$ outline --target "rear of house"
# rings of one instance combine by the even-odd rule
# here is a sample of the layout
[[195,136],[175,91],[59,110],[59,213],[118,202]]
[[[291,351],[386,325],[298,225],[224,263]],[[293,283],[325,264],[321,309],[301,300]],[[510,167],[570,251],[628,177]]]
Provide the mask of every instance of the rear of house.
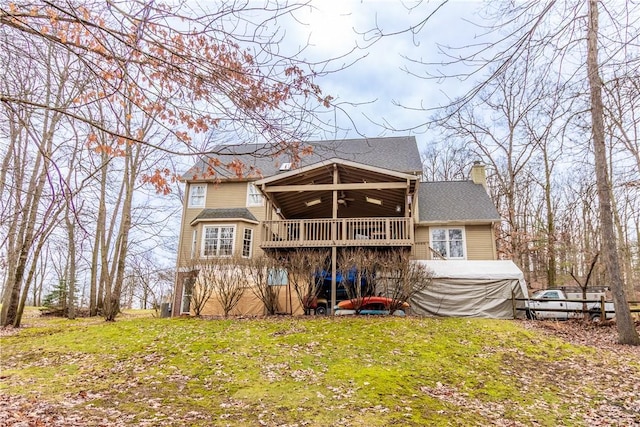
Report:
[[[302,157],[298,165],[286,158],[253,156],[261,147],[249,145],[230,147],[214,162],[204,158],[183,176],[187,197],[184,205],[178,253],[178,269],[173,306],[173,315],[190,313],[190,297],[199,264],[218,257],[234,256],[247,259],[306,248],[326,249],[331,255],[331,268],[335,269],[340,252],[352,248],[368,248],[379,251],[395,249],[405,251],[415,260],[496,260],[494,225],[500,218],[486,191],[485,171],[481,164],[473,164],[468,181],[444,182],[420,182],[422,166],[415,137],[381,138],[310,142],[312,153]],[[262,314],[260,307],[247,293],[233,314]],[[245,164],[252,174],[240,179],[215,164]],[[288,290],[282,296],[282,312],[301,312]],[[211,301],[209,314],[217,314],[216,303]],[[277,284],[286,288],[286,279]]]

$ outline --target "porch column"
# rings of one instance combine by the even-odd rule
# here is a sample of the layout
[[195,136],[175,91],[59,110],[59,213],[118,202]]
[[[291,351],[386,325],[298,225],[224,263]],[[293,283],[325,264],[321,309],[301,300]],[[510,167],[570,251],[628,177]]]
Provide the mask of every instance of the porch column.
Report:
[[273,207],[270,200],[267,200],[266,204],[265,205],[266,210],[265,215],[267,221],[272,221]]
[[408,237],[413,245],[414,243],[414,225],[415,221],[413,220],[414,216],[414,210],[412,205],[414,201],[413,198],[414,198],[412,194],[410,194],[410,183],[411,182],[407,181],[407,189],[405,195],[405,218],[411,219],[408,225]]
[[[334,220],[332,223],[332,271],[331,294],[331,306],[329,312],[332,316],[334,313],[334,308],[336,304],[337,294],[336,275],[337,277],[337,249],[336,245],[337,235],[337,227],[338,225],[336,221],[337,217],[338,203],[338,191],[334,189],[332,193],[332,219]],[[334,162],[333,167],[333,184],[338,184],[339,180],[337,165]]]
[[405,192],[405,217],[409,218],[407,217],[413,216],[413,212],[411,210],[410,212],[411,206],[411,205],[409,201],[410,197],[412,197],[410,193],[410,183],[411,182],[407,181],[407,188]]
[[270,197],[268,197],[264,191],[265,187],[263,183],[262,187],[265,210],[265,221],[261,221],[260,230],[260,238],[262,243],[272,241],[271,236],[272,224],[268,221],[272,221],[272,213],[273,209]]
[[265,218],[268,222],[272,220],[272,216],[273,206],[270,197],[267,197],[265,190],[266,187],[263,183],[262,187],[263,197],[265,201]]

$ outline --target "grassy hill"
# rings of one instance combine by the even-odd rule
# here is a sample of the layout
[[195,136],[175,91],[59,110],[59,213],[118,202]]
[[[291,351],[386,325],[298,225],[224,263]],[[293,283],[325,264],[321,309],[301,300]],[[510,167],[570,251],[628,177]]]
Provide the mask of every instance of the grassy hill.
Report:
[[532,328],[528,322],[475,319],[286,317],[262,319],[204,320],[125,316],[111,324],[98,319],[26,319],[27,326],[17,331],[5,331],[0,339],[0,425],[14,425],[26,420],[38,420],[46,425],[197,426],[265,426],[512,425],[592,425],[609,421],[623,425],[640,424],[640,354],[634,349],[606,348],[573,344],[550,333]]

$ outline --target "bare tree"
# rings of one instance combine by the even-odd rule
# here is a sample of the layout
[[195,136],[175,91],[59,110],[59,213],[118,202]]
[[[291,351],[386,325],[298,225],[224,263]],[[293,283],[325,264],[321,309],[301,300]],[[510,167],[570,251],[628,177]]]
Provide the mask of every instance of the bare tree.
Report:
[[38,265],[34,275],[34,282],[32,288],[32,300],[31,304],[37,307],[41,305],[43,288],[49,269],[47,263],[49,257],[48,248],[45,248],[43,253],[41,253],[41,257],[38,260]]
[[[315,125],[321,125],[315,111],[330,107],[332,97],[323,95],[313,79],[332,70],[331,60],[309,63],[302,51],[283,52],[281,20],[295,20],[294,12],[305,5],[284,3],[258,8],[244,2],[161,5],[121,1],[62,2],[41,1],[0,5],[0,49],[4,51],[0,100],[8,127],[2,126],[2,160],[0,172],[2,235],[7,237],[7,277],[4,282],[1,324],[20,325],[20,296],[29,290],[28,271],[32,261],[38,258],[36,242],[46,237],[37,219],[44,212],[54,225],[52,212],[69,201],[61,187],[72,187],[60,172],[53,180],[52,172],[62,169],[59,157],[51,156],[53,146],[74,147],[63,138],[53,139],[63,122],[96,154],[91,161],[74,167],[85,172],[85,179],[98,181],[95,213],[96,225],[78,223],[79,213],[72,207],[65,218],[76,218],[75,231],[93,233],[89,305],[92,316],[100,312],[109,321],[117,315],[131,241],[133,194],[141,180],[164,194],[171,189],[175,162],[140,165],[149,153],[209,156],[209,166],[199,173],[212,176],[224,169],[240,176],[249,173],[249,168],[237,163],[220,164],[209,140],[198,136],[212,132],[229,135],[237,141],[268,143],[259,155],[287,154],[295,163],[306,150],[299,142]],[[17,205],[4,198],[8,178],[19,185],[13,186],[23,198]],[[113,180],[115,169],[122,171],[122,179]],[[111,199],[112,183],[117,194]],[[64,60],[73,66],[63,67]]]
[[494,81],[478,94],[478,99],[467,105],[460,107],[451,107],[439,123],[451,136],[469,141],[469,145],[476,156],[488,164],[490,172],[489,182],[493,197],[504,219],[499,246],[507,256],[514,259],[521,266],[527,261],[527,230],[518,208],[522,188],[530,186],[525,181],[529,179],[528,166],[533,154],[533,146],[520,137],[527,117],[532,113],[539,102],[539,98],[531,97],[525,81],[517,76],[502,76]]
[[[587,299],[587,293],[591,278],[598,259],[599,253],[596,253],[593,257],[591,261],[589,269],[584,281],[580,281],[576,275],[575,275],[573,270],[569,271],[571,276],[581,289],[582,293],[582,299],[585,300]],[[583,308],[584,320],[586,321],[590,320],[590,315],[587,309],[587,304],[584,300],[582,310]]]
[[[332,98],[324,95],[312,79],[331,70],[331,59],[312,63],[305,59],[304,48],[286,55],[280,43],[284,30],[279,27],[281,20],[296,19],[294,14],[305,3],[277,3],[270,7],[255,7],[245,2],[159,4],[118,1],[77,3],[71,0],[59,2],[38,1],[27,4],[15,3],[0,9],[0,26],[16,34],[22,34],[29,43],[45,40],[76,56],[84,68],[90,72],[99,88],[77,98],[73,109],[57,104],[49,104],[12,93],[0,93],[0,102],[32,109],[56,111],[90,126],[93,134],[103,132],[115,138],[181,154],[212,154],[211,147],[194,144],[193,135],[213,130],[237,134],[237,140],[248,141],[255,139],[276,143],[268,154],[288,152],[296,159],[301,148],[297,141],[314,119],[314,110],[329,106]],[[92,118],[91,111],[96,102],[111,102],[123,99],[136,105],[182,144],[181,148],[167,147],[164,140],[148,140],[141,134],[113,128]],[[149,179],[162,190],[166,188],[167,178],[160,167]],[[139,76],[137,80],[130,81],[126,73]],[[165,97],[165,91],[174,91],[177,96]],[[236,163],[229,167],[242,174]],[[344,66],[336,60],[337,68]]]
[[614,187],[612,198],[614,219],[628,295],[631,299],[637,291],[640,296],[640,275],[638,275],[637,261],[640,250],[640,237],[637,225],[640,210],[636,208],[640,203],[640,151],[640,97],[637,70],[614,70],[615,77],[604,83],[603,90],[605,114],[604,118],[607,137],[611,139],[609,170],[610,179]]
[[342,279],[342,285],[343,285],[357,315],[361,311],[366,297],[374,294],[376,290],[377,276],[380,269],[381,261],[380,253],[377,250],[369,248],[358,247],[356,248],[343,249],[339,254],[338,259],[338,264]]
[[[57,219],[63,210],[64,200],[59,183],[65,177],[57,171],[56,160],[60,154],[59,145],[61,138],[59,129],[66,121],[64,115],[54,110],[44,110],[41,114],[19,105],[3,103],[3,122],[8,124],[9,133],[8,137],[9,147],[4,153],[3,170],[13,173],[4,175],[10,182],[11,195],[3,209],[7,214],[2,223],[3,234],[7,237],[2,240],[2,245],[7,254],[8,273],[3,294],[3,303],[0,315],[0,326],[12,325],[16,327],[20,325],[22,314],[36,270],[37,262],[48,236],[57,225]],[[71,98],[82,89],[73,77],[73,59],[68,55],[62,56],[48,43],[30,46],[29,55],[37,61],[49,61],[41,68],[33,66],[26,58],[9,55],[3,58],[6,71],[11,80],[4,80],[3,91],[30,96],[40,102],[55,104],[68,107],[72,102]],[[7,38],[3,33],[0,41]]]
[[[487,2],[487,16],[494,23],[482,26],[489,35],[500,33],[501,37],[467,46],[455,51],[445,48],[442,52],[450,58],[449,64],[470,66],[468,73],[450,73],[449,78],[475,78],[479,82],[463,96],[453,101],[439,122],[453,129],[469,129],[468,122],[460,122],[460,117],[465,118],[465,112],[481,103],[509,112],[504,128],[508,137],[497,146],[506,148],[508,179],[504,187],[507,198],[514,197],[516,187],[512,178],[519,168],[527,162],[531,148],[518,132],[517,124],[527,115],[519,114],[536,106],[540,94],[534,91],[538,81],[564,81],[568,88],[564,102],[572,102],[579,97],[586,118],[580,114],[554,119],[566,122],[555,128],[569,128],[569,120],[577,133],[587,129],[591,135],[592,166],[595,170],[601,253],[611,287],[617,314],[618,341],[623,344],[640,345],[640,339],[631,318],[625,295],[624,284],[613,221],[612,195],[613,189],[608,168],[610,164],[604,122],[603,79],[613,74],[611,70],[637,70],[638,57],[626,55],[628,47],[635,43],[635,30],[629,16],[637,16],[639,9],[636,3],[625,2],[620,8],[604,7],[607,26],[601,26],[597,0],[548,0],[537,2]],[[513,216],[515,203],[508,201],[508,218],[510,228],[518,225]],[[427,67],[431,70],[442,65],[414,61],[414,65]],[[468,133],[469,137],[489,135],[481,128]],[[516,255],[522,250],[519,242],[513,239],[511,247]],[[434,78],[443,79],[446,74],[439,68],[437,73],[430,73]],[[479,149],[492,150],[485,142],[480,140]],[[510,150],[518,144],[522,147],[517,153]],[[517,237],[520,230],[514,229],[510,235]],[[586,58],[574,53],[586,51]],[[500,90],[498,98],[494,96],[496,88]]]
[[201,264],[199,273],[194,286],[194,293],[200,287],[204,288],[201,299],[212,297],[220,303],[225,318],[229,316],[230,312],[237,306],[250,283],[242,261],[234,257],[226,258],[212,258]]
[[327,270],[330,259],[330,252],[325,249],[300,249],[290,252],[286,256],[286,264],[289,275],[289,282],[292,284],[298,299],[306,314],[310,314],[312,309],[315,309],[317,304],[317,297],[322,288],[322,283],[318,278],[317,273],[323,271]]
[[539,102],[530,114],[525,117],[524,124],[524,136],[535,149],[534,153],[535,159],[540,171],[535,181],[541,187],[542,193],[539,198],[543,200],[540,212],[535,214],[535,218],[545,218],[545,224],[544,231],[538,231],[536,240],[542,244],[536,245],[542,253],[547,287],[556,287],[558,269],[556,252],[558,244],[557,240],[556,219],[558,208],[558,196],[554,190],[556,185],[554,181],[556,167],[561,164],[565,131],[568,118],[576,108],[571,100],[567,101],[567,87],[559,77],[557,81],[546,81],[541,77],[537,82],[536,90],[539,94]]
[[131,288],[127,290],[132,299],[137,300],[137,305],[143,309],[150,309],[159,310],[162,301],[168,297],[173,282],[174,274],[173,269],[169,269],[158,265],[158,260],[154,258],[154,254],[148,252],[136,253],[131,255],[128,260],[128,270],[127,279],[130,279]]
[[247,260],[247,271],[251,278],[251,292],[262,302],[267,315],[272,315],[276,314],[278,310],[279,286],[274,286],[270,283],[269,278],[270,272],[278,268],[282,268],[282,263],[274,257],[264,255],[260,256],[255,256]]
[[385,254],[380,264],[380,273],[381,277],[378,281],[378,292],[390,299],[389,312],[393,313],[397,310],[402,309],[404,304],[409,302],[413,297],[422,291],[427,290],[432,283],[433,273],[424,265],[410,260],[410,252],[401,249],[392,249]]
[[633,321],[626,298],[625,289],[616,243],[616,236],[613,224],[613,216],[611,202],[611,185],[607,169],[608,164],[605,138],[604,117],[604,110],[602,94],[602,82],[599,71],[598,52],[598,36],[599,16],[597,0],[589,0],[589,21],[587,35],[587,65],[590,90],[592,129],[598,198],[600,209],[600,220],[602,236],[602,252],[611,286],[614,301],[620,344],[640,345],[640,340]]
[[219,282],[220,266],[214,262],[207,262],[200,267],[198,275],[195,280],[191,285],[191,297],[190,308],[198,318],[201,316],[202,311],[213,295]]
[[422,151],[421,156],[423,167],[423,180],[428,181],[446,181],[465,180],[472,164],[475,159],[474,153],[468,148],[466,143],[461,139],[450,138],[444,135],[442,139],[429,145]]

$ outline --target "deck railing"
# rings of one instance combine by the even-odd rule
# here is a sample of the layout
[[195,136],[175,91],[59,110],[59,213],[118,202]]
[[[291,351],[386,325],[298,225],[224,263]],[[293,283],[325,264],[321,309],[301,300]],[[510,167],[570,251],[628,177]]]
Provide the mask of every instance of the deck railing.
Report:
[[388,218],[352,218],[330,219],[310,219],[267,221],[262,221],[262,236],[261,247],[266,248],[304,247],[345,246],[409,246],[413,244],[413,232],[412,219],[403,217],[392,217]]

